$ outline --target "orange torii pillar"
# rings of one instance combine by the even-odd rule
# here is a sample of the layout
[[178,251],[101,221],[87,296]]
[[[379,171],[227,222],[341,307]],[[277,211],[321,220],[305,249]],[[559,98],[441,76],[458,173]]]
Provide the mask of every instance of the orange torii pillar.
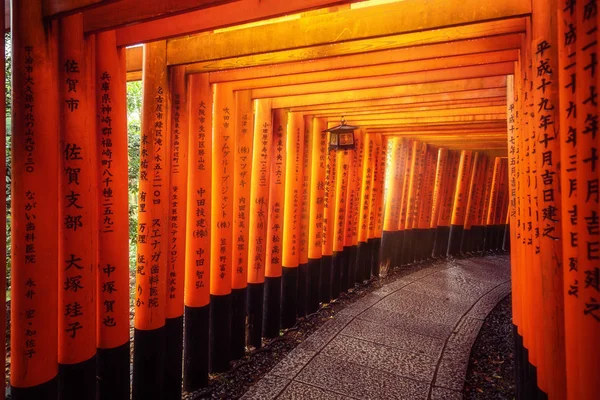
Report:
[[280,109],[275,109],[272,114],[273,138],[270,155],[271,159],[270,173],[271,177],[270,181],[267,231],[264,300],[263,323],[263,337],[272,338],[279,336],[280,326],[282,263],[283,225],[286,171],[287,154],[286,149],[286,143],[287,135],[285,134],[288,121],[288,111]]
[[416,198],[417,180],[420,173],[420,167],[422,143],[415,140],[412,144],[410,169],[409,171],[408,188],[406,199],[406,207],[405,226],[402,253],[402,264],[405,265],[410,264],[414,262],[414,251],[413,247],[414,243],[414,234],[413,225],[416,203]]
[[488,201],[484,245],[484,251],[490,251],[495,250],[495,239],[497,228],[495,224],[495,215],[498,205],[500,182],[502,172],[501,167],[501,157],[495,157],[493,165],[494,165],[493,169],[492,182],[490,188],[490,193],[488,199]]
[[475,247],[474,242],[477,237],[476,235],[482,232],[476,232],[475,230],[474,224],[479,211],[480,202],[479,201],[481,195],[485,171],[487,166],[487,157],[480,153],[476,153],[474,159],[474,164],[471,173],[471,177],[469,190],[469,194],[467,202],[463,235],[461,243],[461,253],[465,254],[474,251]]
[[361,283],[370,278],[370,271],[366,270],[370,267],[369,261],[371,257],[370,247],[368,241],[369,211],[372,183],[372,164],[374,147],[373,134],[363,134],[361,130],[359,134],[363,136],[362,144],[363,150],[362,173],[359,223],[358,234],[358,255],[357,253],[358,266],[356,279],[357,283]]
[[168,205],[169,181],[167,160],[169,141],[169,97],[168,76],[166,62],[166,41],[161,41],[143,45],[143,91],[140,162],[137,257],[136,262],[135,310],[133,392],[133,399],[164,398],[165,333],[167,244],[168,240],[167,218]]
[[165,397],[176,399],[181,397],[182,377],[183,327],[186,243],[187,237],[186,232],[188,165],[188,132],[189,126],[187,98],[188,83],[183,65],[170,68],[169,79],[171,99],[170,104],[170,149],[168,161],[170,168],[169,197],[167,202],[168,210],[168,222],[167,267],[166,276],[167,282],[165,330],[166,334]]
[[306,317],[310,286],[308,264],[309,205],[310,189],[310,177],[311,169],[309,149],[310,149],[310,135],[313,123],[313,116],[305,115],[303,118],[304,122],[302,163],[302,175],[300,195],[300,207],[299,257],[297,295],[298,299],[297,304],[297,317]]
[[342,284],[345,256],[344,249],[344,232],[345,220],[348,214],[348,210],[346,208],[348,183],[352,166],[352,156],[349,150],[344,149],[342,150],[335,150],[336,154],[335,196],[334,205],[334,220],[332,270],[331,293],[332,299],[337,299],[340,295]]
[[564,309],[565,323],[565,353],[566,393],[567,399],[582,399],[582,385],[580,379],[580,354],[578,349],[580,345],[581,319],[585,316],[580,312],[582,305],[578,293],[579,287],[577,226],[578,222],[577,211],[577,112],[576,85],[569,82],[576,82],[577,67],[576,56],[578,49],[577,45],[575,4],[571,7],[559,7],[558,38],[558,58],[560,125],[560,157],[561,169],[560,176],[561,194],[562,248]]
[[282,249],[281,301],[281,328],[290,328],[295,324],[297,308],[299,251],[300,219],[300,213],[302,182],[303,147],[304,121],[301,113],[289,113],[286,133],[286,153],[287,161],[285,171],[285,190],[284,207],[286,211],[283,216]]
[[379,132],[376,136],[376,145],[375,149],[376,153],[376,166],[374,169],[374,190],[372,200],[374,223],[373,237],[372,268],[373,277],[379,277],[380,273],[380,257],[381,239],[383,231],[384,197],[384,181],[385,177],[386,151],[386,141]]
[[[331,299],[332,273],[333,267],[334,236],[335,188],[335,180],[337,160],[335,151],[327,148],[327,154],[325,176],[323,216],[322,250],[321,267],[321,294],[320,298],[322,303],[329,303]],[[330,139],[330,134],[327,134],[327,144]]]
[[388,140],[388,156],[390,160],[387,169],[385,176],[387,191],[387,196],[385,200],[384,222],[380,256],[381,264],[388,268],[392,268],[396,266],[395,248],[397,245],[397,234],[402,187],[401,182],[403,169],[402,160],[402,155],[405,145],[405,141],[399,137],[393,137]]
[[[579,334],[579,364],[581,391],[581,399],[586,400],[598,397],[598,384],[597,379],[600,368],[600,287],[600,266],[599,179],[600,167],[598,163],[599,154],[598,149],[598,107],[596,99],[599,88],[598,84],[599,74],[597,70],[598,34],[598,20],[599,16],[595,1],[592,8],[588,3],[577,4],[576,9],[577,42],[576,69],[577,78],[576,85],[577,114],[576,118],[577,144],[576,162],[577,174],[577,203],[578,283],[579,312],[582,317],[577,327]],[[558,284],[558,275],[552,283]],[[560,299],[556,295],[555,302]],[[561,373],[559,368],[555,373]]]
[[58,176],[59,166],[58,103],[57,27],[55,22],[47,24],[43,22],[42,0],[27,0],[11,3],[12,51],[12,98],[11,211],[12,220],[11,231],[11,361],[10,382],[12,399],[34,399],[57,398],[58,388],[58,317],[63,314],[58,309],[58,278],[59,258]]
[[460,246],[462,238],[462,234],[464,229],[464,218],[465,218],[471,167],[474,152],[466,150],[461,150],[460,161],[453,205],[451,222],[448,242],[447,255],[452,256],[457,255],[460,251]]
[[406,157],[405,166],[402,172],[403,175],[402,180],[402,194],[399,212],[398,227],[398,232],[399,239],[397,253],[397,262],[400,266],[405,264],[405,260],[404,243],[407,239],[407,212],[409,200],[409,191],[412,167],[414,140],[408,139],[405,148]]
[[351,231],[351,243],[349,251],[349,258],[348,289],[353,289],[358,281],[357,279],[359,266],[358,253],[358,238],[359,228],[361,193],[360,189],[362,177],[362,159],[364,154],[363,137],[360,135],[354,135],[355,149],[353,156],[352,182],[349,182],[349,194],[353,196],[353,202],[351,210],[352,214]]
[[356,262],[356,247],[354,244],[355,232],[357,236],[356,221],[357,207],[356,205],[359,200],[356,195],[357,190],[351,190],[356,186],[358,174],[358,154],[357,143],[355,139],[354,147],[350,153],[350,158],[348,164],[350,168],[347,181],[344,224],[343,233],[343,256],[341,278],[341,284],[340,288],[342,293],[347,293],[349,289],[354,288],[355,274],[354,270]]
[[[95,143],[94,137],[95,127],[93,116],[95,111],[95,100],[93,78],[93,39],[84,40],[82,14],[77,14],[60,19],[59,24],[59,78],[60,130],[59,148],[62,161],[60,171],[70,171],[59,175],[59,303],[58,350],[59,368],[59,399],[94,399],[96,394],[96,346],[97,312],[96,302],[98,227],[97,213],[98,201],[96,194],[97,185]],[[116,290],[105,286],[100,291]]]
[[231,333],[231,359],[238,359],[243,357],[245,352],[247,282],[249,221],[250,203],[251,170],[253,146],[253,104],[250,91],[235,91],[235,124],[234,128],[235,142],[233,180],[234,184],[233,191],[233,235],[232,258],[233,265],[232,272],[232,313]]
[[309,135],[309,140],[305,153],[309,155],[310,171],[310,176],[308,241],[308,276],[309,286],[307,294],[308,299],[307,304],[307,311],[312,314],[319,309],[321,281],[321,265],[323,238],[324,214],[325,180],[325,176],[327,157],[327,121],[323,118],[313,118]]
[[212,160],[212,112],[211,107],[213,96],[212,87],[209,83],[208,74],[193,74],[188,77],[188,118],[189,122],[187,196],[186,246],[185,250],[184,337],[183,390],[190,392],[208,385],[209,359],[210,267],[211,263],[210,247]]
[[498,251],[502,251],[506,230],[506,222],[508,206],[508,165],[507,158],[503,157],[502,160],[502,174],[500,183],[499,202],[495,218],[496,219],[495,223],[497,227],[495,249]]
[[248,267],[247,319],[248,329],[247,344],[256,348],[260,348],[262,344],[263,308],[263,295],[265,288],[266,240],[268,217],[270,172],[272,148],[271,144],[273,135],[272,124],[271,100],[265,99],[256,99],[253,104],[254,115],[253,144],[249,205],[250,204],[248,245]]
[[429,146],[427,146],[421,177],[420,192],[420,203],[417,221],[416,234],[417,241],[415,245],[416,249],[416,260],[421,261],[431,258],[432,250],[429,233],[432,205],[432,199],[436,169],[435,168],[437,156],[436,152]]
[[[99,399],[130,399],[130,316],[129,312],[130,294],[129,274],[128,177],[128,155],[126,101],[126,79],[125,48],[116,48],[116,31],[107,31],[96,35],[96,63],[95,67],[96,103],[96,138],[98,193],[99,202],[98,213],[99,222],[98,235],[98,310],[97,357],[98,395]],[[112,282],[115,290],[107,290]]]
[[478,243],[477,245],[478,251],[485,251],[485,235],[487,231],[489,203],[490,203],[490,198],[492,191],[493,178],[495,163],[496,162],[488,159],[485,174],[485,179],[483,188],[483,192],[480,205],[481,213],[479,217],[479,223],[481,227],[481,234],[478,239]]
[[440,211],[443,205],[444,193],[449,179],[448,176],[450,172],[449,154],[447,147],[438,149],[435,177],[435,182],[430,227],[433,241],[432,256],[433,258],[437,258],[440,254],[438,250],[438,221],[441,213]]
[[229,362],[231,358],[231,312],[233,305],[231,301],[233,252],[233,201],[235,137],[234,130],[235,100],[233,92],[228,88],[215,83],[212,107],[213,118],[212,125],[213,143],[212,156],[211,209],[211,246],[210,291],[209,364],[210,372],[223,372],[229,369]]
[[445,183],[443,188],[439,215],[434,248],[434,255],[441,257],[446,257],[449,237],[454,197],[454,193],[458,177],[458,172],[460,161],[460,153],[457,151],[448,151],[448,168],[446,176],[447,181]]

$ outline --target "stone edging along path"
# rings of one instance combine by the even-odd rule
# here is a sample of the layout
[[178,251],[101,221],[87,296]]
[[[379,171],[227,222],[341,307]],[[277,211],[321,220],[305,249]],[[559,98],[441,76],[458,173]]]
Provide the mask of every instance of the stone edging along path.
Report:
[[293,350],[244,395],[243,399],[446,399],[461,399],[471,349],[485,318],[500,300],[510,293],[510,257],[502,255],[458,260],[434,265],[398,279],[365,296],[342,310]]

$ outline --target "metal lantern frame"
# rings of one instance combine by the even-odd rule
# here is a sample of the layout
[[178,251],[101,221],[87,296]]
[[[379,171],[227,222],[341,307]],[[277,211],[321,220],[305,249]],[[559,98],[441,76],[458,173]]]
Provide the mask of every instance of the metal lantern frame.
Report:
[[355,148],[354,131],[358,129],[359,127],[346,124],[343,116],[340,125],[331,128],[323,131],[330,133],[329,142],[328,146],[329,150],[346,150]]

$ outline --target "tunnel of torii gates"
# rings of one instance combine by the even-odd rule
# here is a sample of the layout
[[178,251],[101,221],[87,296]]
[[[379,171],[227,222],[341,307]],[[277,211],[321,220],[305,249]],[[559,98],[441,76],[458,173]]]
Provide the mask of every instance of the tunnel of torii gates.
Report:
[[[15,399],[175,399],[207,385],[209,373],[226,371],[232,361],[320,307],[384,271],[432,258],[510,249],[518,394],[521,399],[597,399],[600,364],[600,231],[598,171],[597,1],[586,0],[423,1],[255,0],[12,0],[4,29],[12,31],[12,90],[10,394]],[[126,81],[142,79],[143,91],[135,286],[130,285],[128,243],[128,163]],[[355,130],[353,148],[339,148],[329,143],[342,116]],[[133,350],[133,372],[130,380],[130,346]],[[135,311],[130,335],[130,305]]]

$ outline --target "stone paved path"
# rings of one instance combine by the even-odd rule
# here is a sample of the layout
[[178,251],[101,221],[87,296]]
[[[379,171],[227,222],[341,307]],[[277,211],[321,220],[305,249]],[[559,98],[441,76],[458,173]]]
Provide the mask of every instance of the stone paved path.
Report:
[[475,258],[437,264],[401,278],[371,293],[344,309],[293,350],[262,379],[247,392],[243,399],[413,399],[462,399],[462,391],[472,346],[487,314],[492,311],[496,304],[510,292],[510,265],[508,256],[491,256],[483,258]]

